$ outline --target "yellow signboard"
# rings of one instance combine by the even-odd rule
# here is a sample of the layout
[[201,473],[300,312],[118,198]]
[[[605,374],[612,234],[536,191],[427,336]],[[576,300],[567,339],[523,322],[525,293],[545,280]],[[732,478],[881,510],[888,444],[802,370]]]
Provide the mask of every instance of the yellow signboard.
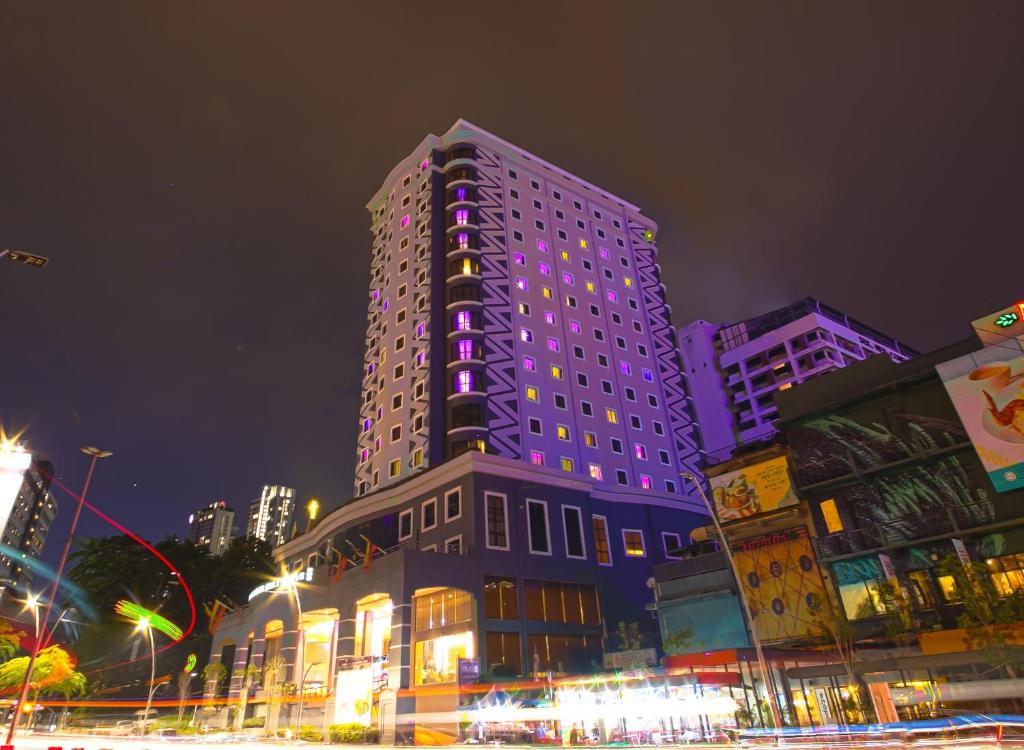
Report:
[[781,456],[740,469],[710,478],[710,484],[718,516],[721,521],[736,520],[797,504],[798,500],[791,483],[786,456]]

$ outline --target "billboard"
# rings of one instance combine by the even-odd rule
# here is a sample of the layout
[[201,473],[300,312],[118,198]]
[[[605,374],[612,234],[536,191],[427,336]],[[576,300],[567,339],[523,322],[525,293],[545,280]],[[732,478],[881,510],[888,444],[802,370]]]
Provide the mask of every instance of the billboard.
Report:
[[817,624],[826,595],[819,567],[806,529],[798,527],[778,533],[733,543],[733,555],[743,588],[743,597],[747,601],[758,636],[766,642],[806,636],[818,633],[821,627]]
[[373,695],[374,670],[372,665],[339,671],[336,676],[334,724],[350,723],[370,727]]
[[1024,353],[1019,348],[1006,346],[992,346],[938,365],[936,369],[978,455],[997,492],[1005,492],[1024,487]]
[[791,483],[786,456],[779,457],[709,478],[716,511],[721,521],[737,520],[797,504],[798,500]]
[[994,346],[1018,349],[1024,351],[1024,302],[1019,302],[1013,305],[971,322],[981,342],[987,346]]

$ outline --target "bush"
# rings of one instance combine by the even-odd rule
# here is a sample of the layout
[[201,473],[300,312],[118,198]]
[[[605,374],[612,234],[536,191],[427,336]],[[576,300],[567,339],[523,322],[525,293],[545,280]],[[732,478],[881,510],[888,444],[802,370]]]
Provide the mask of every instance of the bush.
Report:
[[344,743],[374,743],[378,741],[378,733],[376,729],[372,729],[356,723],[348,723],[346,724],[336,724],[330,725],[328,729],[330,742],[335,744]]
[[266,720],[266,716],[260,716],[258,717],[251,717],[243,721],[242,726],[244,728],[261,728],[265,726]]
[[323,735],[321,731],[315,727],[310,725],[303,725],[298,728],[297,739],[308,742],[323,742]]

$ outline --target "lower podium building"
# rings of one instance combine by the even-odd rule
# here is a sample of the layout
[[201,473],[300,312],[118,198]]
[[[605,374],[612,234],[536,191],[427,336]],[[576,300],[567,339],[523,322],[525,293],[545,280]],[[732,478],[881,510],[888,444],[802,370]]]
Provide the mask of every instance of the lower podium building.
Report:
[[652,613],[652,566],[669,560],[693,528],[707,523],[701,508],[682,496],[606,485],[506,458],[471,451],[395,486],[351,502],[328,514],[311,530],[274,550],[283,575],[255,589],[246,605],[222,619],[213,638],[211,662],[225,665],[222,679],[208,682],[207,697],[222,697],[226,705],[212,722],[232,727],[261,725],[274,734],[309,726],[322,733],[332,724],[358,724],[379,735],[382,743],[438,742],[457,737],[459,707],[487,692],[487,683],[538,685],[565,675],[591,675],[639,656],[651,660],[659,639]]

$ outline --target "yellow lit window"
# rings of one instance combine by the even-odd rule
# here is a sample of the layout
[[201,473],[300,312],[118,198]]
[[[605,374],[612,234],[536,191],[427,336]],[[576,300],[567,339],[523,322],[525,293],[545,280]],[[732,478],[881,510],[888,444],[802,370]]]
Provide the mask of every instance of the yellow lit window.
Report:
[[570,255],[567,250],[562,250],[561,253],[561,257],[563,261],[570,261]]
[[787,390],[791,388],[792,386],[792,382],[785,382],[779,386],[778,390],[781,391]]
[[835,500],[831,498],[820,502],[820,509],[828,531],[830,534],[839,532],[843,530],[843,525],[839,515]]
[[595,433],[589,432],[585,432],[584,435],[585,441],[585,445],[588,447],[595,448],[597,444],[596,437]]
[[422,449],[417,449],[413,454],[413,466],[418,467],[422,466],[423,462],[423,453]]
[[593,282],[591,281],[587,281],[586,284],[586,290],[590,293],[595,293],[595,286]]
[[386,348],[382,348],[380,358],[381,365],[382,364],[386,363],[387,359],[387,350]]
[[395,459],[390,462],[389,467],[389,477],[395,477],[399,476],[400,472],[400,468],[401,464],[400,459]]
[[553,378],[560,380],[563,378],[563,372],[561,367],[556,365],[551,365],[551,374]]
[[580,248],[584,249],[588,249],[588,244],[586,240],[584,239],[580,239],[579,242]]
[[538,399],[538,389],[533,386],[526,386],[526,396],[527,400],[536,402]]
[[472,264],[471,259],[467,258],[462,261],[462,273],[465,275],[472,275]]
[[569,428],[566,426],[561,424],[557,426],[557,435],[560,440],[567,441],[570,439],[569,434]]
[[623,530],[623,538],[625,555],[632,557],[645,557],[644,541],[642,532],[638,530]]
[[592,463],[588,465],[589,475],[592,479],[598,481],[602,481],[602,471],[600,465]]
[[625,277],[624,278],[624,282],[625,286],[630,288],[633,286],[633,282],[631,278],[627,276]]
[[482,439],[478,439],[473,442],[472,449],[484,453],[486,452],[486,442]]
[[551,289],[547,287],[542,287],[542,296],[546,299],[553,299],[553,294]]
[[612,424],[618,424],[618,418],[616,410],[611,408],[606,408],[606,417],[608,422]]
[[573,462],[571,458],[562,457],[561,460],[561,467],[563,471],[568,472],[572,472],[574,467],[573,466]]

